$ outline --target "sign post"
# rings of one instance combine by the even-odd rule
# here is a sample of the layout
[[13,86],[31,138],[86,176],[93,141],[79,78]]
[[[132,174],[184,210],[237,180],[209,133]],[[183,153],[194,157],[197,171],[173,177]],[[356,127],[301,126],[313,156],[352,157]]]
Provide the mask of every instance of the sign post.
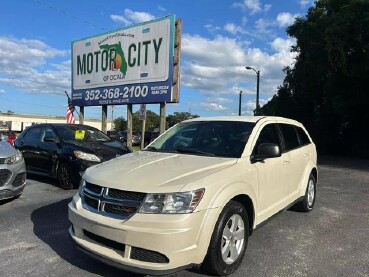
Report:
[[142,120],[142,124],[141,141],[141,149],[143,149],[145,145],[144,146],[145,136],[145,132],[146,116],[146,104],[140,104],[139,117],[140,120]]

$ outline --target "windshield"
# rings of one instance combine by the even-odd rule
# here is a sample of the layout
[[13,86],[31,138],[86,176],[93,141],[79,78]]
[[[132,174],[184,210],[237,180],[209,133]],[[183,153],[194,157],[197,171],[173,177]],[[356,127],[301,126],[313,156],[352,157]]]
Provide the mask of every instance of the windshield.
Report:
[[57,129],[59,134],[64,141],[73,141],[94,142],[98,141],[102,142],[111,141],[111,139],[106,135],[97,129],[88,126],[74,125],[67,125],[69,126],[59,127]]
[[241,157],[246,143],[250,135],[255,123],[236,121],[197,121],[193,122],[186,122],[177,124],[148,146],[145,150],[148,151],[175,152],[189,154],[237,158]]

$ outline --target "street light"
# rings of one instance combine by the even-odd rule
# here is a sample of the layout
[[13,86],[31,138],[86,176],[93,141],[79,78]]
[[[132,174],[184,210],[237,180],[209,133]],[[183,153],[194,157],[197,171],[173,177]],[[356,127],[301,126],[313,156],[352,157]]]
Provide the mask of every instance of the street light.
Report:
[[252,70],[256,73],[257,77],[257,81],[256,96],[256,110],[255,114],[258,115],[259,109],[259,88],[260,74],[260,70],[258,70],[258,71],[253,68],[249,66],[244,67],[248,70]]

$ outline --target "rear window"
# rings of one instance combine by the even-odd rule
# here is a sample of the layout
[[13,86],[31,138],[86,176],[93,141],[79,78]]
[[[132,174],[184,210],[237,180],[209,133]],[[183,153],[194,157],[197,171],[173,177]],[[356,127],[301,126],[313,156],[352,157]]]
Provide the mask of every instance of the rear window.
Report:
[[32,127],[34,128],[29,128],[27,132],[24,137],[25,140],[35,140],[39,141],[41,136],[41,127]]
[[288,151],[299,147],[300,145],[297,134],[295,128],[295,126],[288,124],[279,124],[282,134],[284,141],[285,151]]
[[305,131],[301,128],[300,127],[296,127],[296,131],[297,130],[301,145],[306,145],[311,143],[311,142],[308,136]]

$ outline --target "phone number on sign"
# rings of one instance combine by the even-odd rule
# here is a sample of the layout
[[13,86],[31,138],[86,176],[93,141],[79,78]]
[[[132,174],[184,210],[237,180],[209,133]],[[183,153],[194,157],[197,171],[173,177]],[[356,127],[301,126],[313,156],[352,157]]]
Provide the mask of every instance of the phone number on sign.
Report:
[[97,89],[98,90],[90,90],[86,91],[85,99],[86,101],[93,100],[108,100],[112,99],[125,98],[142,97],[146,97],[148,93],[148,86],[133,86],[129,88],[128,87],[124,87],[122,91],[118,88],[115,88],[105,89],[101,91]]

